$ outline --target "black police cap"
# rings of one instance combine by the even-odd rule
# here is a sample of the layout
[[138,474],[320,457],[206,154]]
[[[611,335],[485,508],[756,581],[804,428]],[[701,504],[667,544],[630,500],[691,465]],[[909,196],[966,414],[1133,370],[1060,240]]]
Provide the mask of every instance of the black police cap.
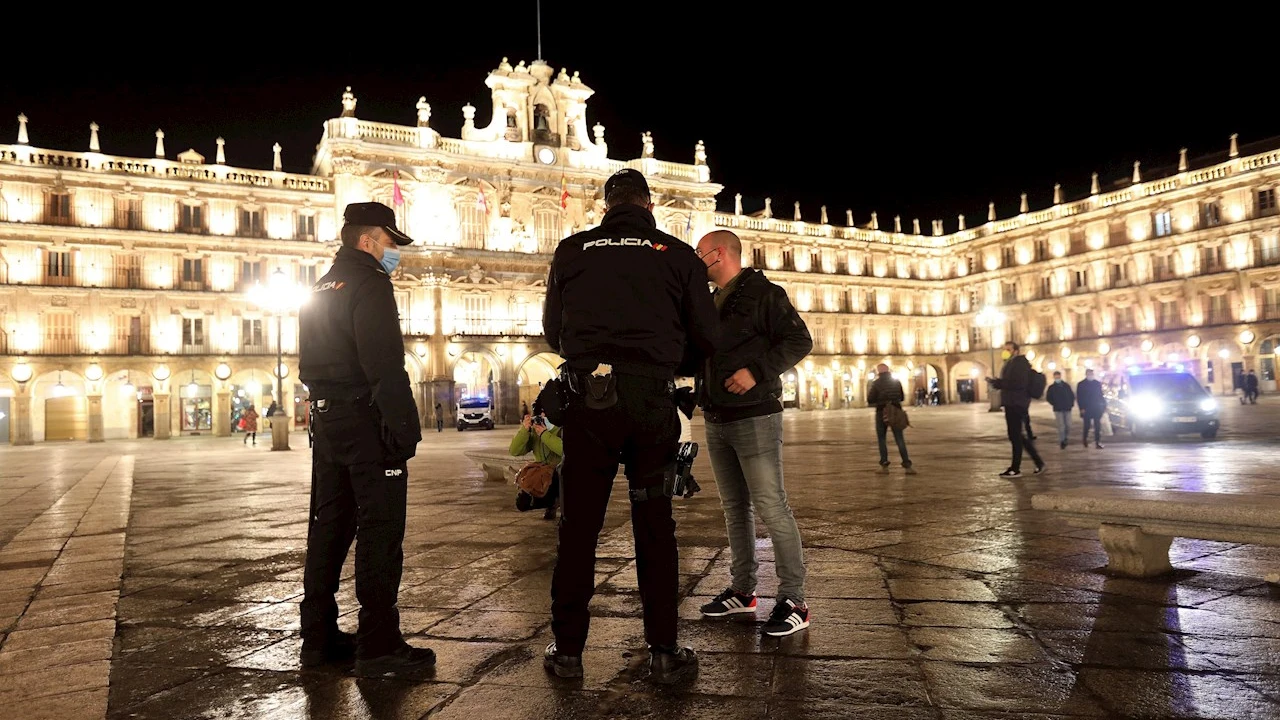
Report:
[[390,235],[397,245],[404,246],[412,244],[414,240],[396,228],[395,213],[391,208],[379,202],[348,203],[344,213],[344,221],[348,224],[355,225],[380,227]]
[[606,180],[604,187],[604,193],[606,200],[616,188],[629,187],[641,191],[646,195],[650,193],[648,184],[643,174],[635,169],[625,168],[615,173]]

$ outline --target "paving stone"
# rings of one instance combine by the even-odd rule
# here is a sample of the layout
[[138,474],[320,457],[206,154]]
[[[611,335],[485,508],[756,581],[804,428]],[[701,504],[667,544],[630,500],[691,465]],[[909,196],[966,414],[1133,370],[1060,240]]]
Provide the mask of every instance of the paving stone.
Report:
[[909,626],[965,628],[1013,628],[1013,623],[997,606],[985,604],[953,602],[912,602],[903,605],[903,622]]
[[[699,652],[699,673],[669,689],[650,684],[628,502],[614,492],[599,543],[593,613],[582,681],[554,679],[541,666],[541,651],[550,640],[550,588],[558,540],[554,525],[511,509],[509,486],[484,481],[461,451],[504,448],[507,432],[428,435],[412,462],[400,611],[409,642],[434,648],[438,666],[419,682],[358,680],[335,668],[300,671],[298,623],[306,536],[307,454],[261,452],[234,475],[218,471],[239,439],[201,438],[5,449],[5,465],[50,499],[0,505],[0,577],[30,584],[0,586],[0,667],[25,671],[0,675],[0,702],[49,715],[126,720],[187,717],[466,718],[768,719],[1059,720],[1068,717],[1280,717],[1280,592],[1262,583],[1257,571],[1280,566],[1280,549],[1182,539],[1173,544],[1174,574],[1142,581],[1108,576],[1096,530],[1076,528],[1028,507],[1031,492],[1097,483],[1169,487],[1206,482],[1196,469],[1217,467],[1210,480],[1221,490],[1280,493],[1280,477],[1268,472],[1279,405],[1252,408],[1224,410],[1225,432],[1216,442],[1161,444],[1157,455],[1122,437],[1101,453],[1061,451],[1050,475],[1013,483],[995,476],[1007,459],[1002,418],[973,405],[918,409],[912,423],[937,441],[917,450],[920,475],[878,474],[866,410],[785,414],[788,495],[805,539],[811,628],[783,639],[763,637],[759,629],[777,600],[776,558],[766,528],[757,527],[759,611],[727,619],[704,619],[697,609],[731,581],[731,561],[713,476],[705,457],[695,465],[705,493],[673,504],[681,543],[679,639]],[[354,559],[347,556],[338,595],[340,628],[355,631]],[[131,484],[119,482],[125,457],[132,457]],[[73,469],[41,477],[45,465]]]

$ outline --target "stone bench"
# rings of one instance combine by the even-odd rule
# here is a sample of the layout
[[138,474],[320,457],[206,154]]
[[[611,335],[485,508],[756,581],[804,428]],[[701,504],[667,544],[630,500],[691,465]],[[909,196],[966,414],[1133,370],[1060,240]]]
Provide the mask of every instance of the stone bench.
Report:
[[[1172,570],[1168,554],[1172,538],[1177,537],[1245,544],[1280,546],[1280,497],[1267,495],[1155,490],[1121,487],[1085,487],[1071,490],[1033,495],[1032,508],[1058,514],[1074,527],[1098,529],[1101,542],[1108,555],[1108,570],[1131,577],[1152,577]],[[1277,576],[1270,573],[1265,579],[1275,583]]]
[[519,456],[513,456],[506,453],[477,451],[464,451],[464,455],[475,463],[485,474],[486,478],[490,480],[513,482],[519,470],[529,461],[533,459],[532,452]]

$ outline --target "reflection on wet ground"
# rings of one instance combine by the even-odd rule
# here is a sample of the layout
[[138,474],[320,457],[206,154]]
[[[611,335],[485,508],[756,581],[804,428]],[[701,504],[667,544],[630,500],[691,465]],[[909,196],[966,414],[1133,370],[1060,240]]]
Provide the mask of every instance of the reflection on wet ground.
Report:
[[[1047,406],[1038,407],[1036,421],[1050,472],[1009,481],[995,476],[1009,464],[1002,417],[973,406],[914,409],[908,437],[919,475],[879,471],[869,410],[787,413],[785,459],[790,500],[804,534],[813,627],[780,641],[758,633],[776,590],[770,540],[760,528],[761,608],[755,619],[700,620],[696,607],[727,585],[729,564],[723,521],[705,452],[694,466],[705,492],[676,504],[681,554],[681,639],[702,655],[699,676],[669,690],[648,683],[626,497],[615,492],[600,545],[594,614],[582,681],[550,679],[539,663],[549,638],[548,594],[555,549],[554,524],[514,510],[511,486],[487,481],[461,451],[504,447],[509,433],[429,433],[413,462],[401,603],[403,630],[438,652],[439,665],[425,682],[361,681],[336,670],[300,672],[298,624],[308,479],[306,449],[285,453],[243,447],[235,438],[8,448],[0,480],[0,701],[23,717],[150,718],[424,718],[487,720],[527,718],[895,718],[1280,718],[1280,602],[1261,576],[1280,568],[1280,549],[1178,539],[1170,552],[1176,573],[1153,581],[1109,577],[1095,531],[1075,529],[1029,508],[1032,493],[1096,483],[1227,492],[1280,493],[1280,475],[1271,462],[1280,403],[1227,408],[1220,439],[1147,442],[1110,437],[1104,449],[1058,448]],[[356,607],[349,564],[340,597],[343,627],[353,631]],[[123,530],[123,578],[116,574]]]

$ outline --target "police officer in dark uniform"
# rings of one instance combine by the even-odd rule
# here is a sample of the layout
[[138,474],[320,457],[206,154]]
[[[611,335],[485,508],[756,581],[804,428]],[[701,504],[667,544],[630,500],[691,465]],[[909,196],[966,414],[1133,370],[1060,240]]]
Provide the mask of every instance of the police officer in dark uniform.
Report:
[[673,395],[675,375],[693,376],[703,360],[714,353],[718,318],[709,290],[706,269],[689,245],[656,229],[648,185],[640,172],[626,168],[610,177],[604,186],[606,212],[599,227],[563,239],[556,250],[549,275],[543,322],[547,341],[566,361],[562,371],[570,386],[563,424],[565,460],[561,470],[562,492],[558,558],[553,577],[552,606],[554,642],[546,649],[543,666],[560,677],[580,677],[589,623],[588,604],[595,588],[595,550],[619,463],[625,464],[652,680],[671,683],[697,667],[694,650],[677,646],[678,557],[671,498],[663,489],[675,463],[681,428]]
[[[421,437],[420,422],[404,363],[404,348],[390,274],[399,262],[400,247],[413,241],[396,228],[393,210],[382,203],[351,203],[345,210],[339,250],[331,270],[313,286],[310,301],[301,311],[299,377],[309,387],[313,431],[312,497],[301,611],[302,665],[311,666],[346,660],[354,653],[356,674],[366,677],[402,676],[434,666],[435,656],[431,649],[410,647],[401,637],[397,599],[403,564],[402,544],[406,518],[407,461],[414,456]],[[355,561],[356,593],[360,605],[358,631],[354,639],[338,630],[336,596],[342,567],[354,537],[357,541]]]

